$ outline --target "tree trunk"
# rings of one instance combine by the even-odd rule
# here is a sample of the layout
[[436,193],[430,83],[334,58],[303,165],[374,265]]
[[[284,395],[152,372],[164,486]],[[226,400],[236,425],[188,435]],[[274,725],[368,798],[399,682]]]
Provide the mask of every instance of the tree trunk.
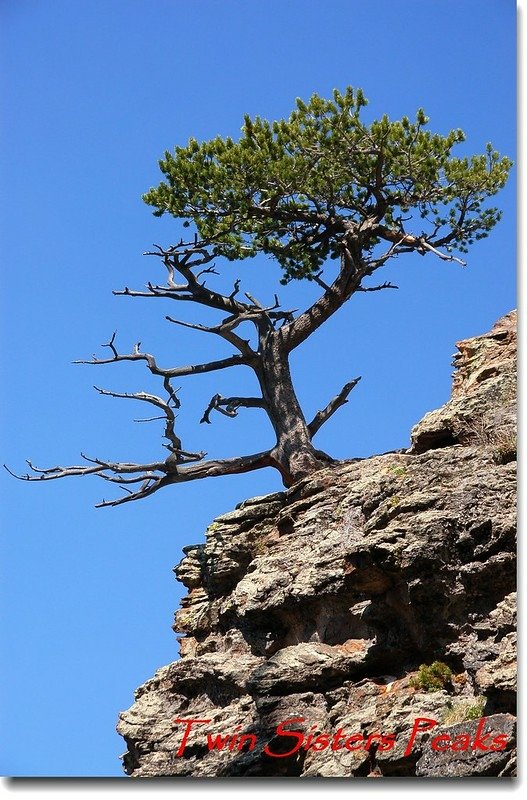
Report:
[[330,457],[313,447],[307,424],[293,386],[289,364],[289,355],[279,330],[268,334],[261,339],[260,353],[261,357],[256,372],[269,417],[276,435],[276,443],[271,452],[271,457],[282,475],[284,485],[289,486],[298,480],[327,465],[333,461]]

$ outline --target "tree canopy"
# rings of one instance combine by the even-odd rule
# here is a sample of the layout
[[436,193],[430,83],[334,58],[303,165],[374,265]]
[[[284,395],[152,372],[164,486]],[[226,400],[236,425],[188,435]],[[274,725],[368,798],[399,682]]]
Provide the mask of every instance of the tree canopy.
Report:
[[[159,162],[166,180],[143,196],[146,202],[155,207],[155,215],[167,213],[194,224],[200,237],[211,243],[215,255],[235,260],[251,257],[261,252],[274,256],[283,269],[285,282],[293,278],[312,278],[322,267],[328,257],[339,258],[343,239],[352,231],[363,254],[367,255],[383,240],[411,249],[432,247],[465,253],[473,240],[486,237],[501,215],[495,207],[484,207],[485,200],[504,186],[512,162],[488,145],[485,153],[468,158],[452,156],[453,147],[466,139],[458,128],[444,136],[427,130],[428,118],[420,108],[413,123],[407,116],[392,122],[386,115],[368,125],[361,120],[361,111],[367,103],[361,90],[354,91],[350,86],[343,94],[335,90],[331,101],[314,94],[307,104],[299,99],[288,120],[271,121],[246,116],[239,141],[218,136],[202,143],[192,139]],[[405,241],[405,223],[410,212],[414,231]]]
[[[152,374],[162,379],[164,397],[147,392],[121,393],[98,388],[99,393],[148,403],[161,412],[167,456],[147,463],[123,462],[84,456],[80,466],[39,468],[28,462],[32,473],[16,476],[26,480],[49,480],[75,475],[95,475],[121,487],[125,495],[98,505],[115,505],[146,497],[170,484],[270,467],[278,470],[286,487],[332,462],[332,458],[312,445],[315,434],[344,403],[361,378],[353,377],[308,423],[297,398],[289,366],[289,355],[356,293],[398,288],[388,281],[373,286],[367,279],[385,264],[401,254],[414,252],[464,264],[456,253],[464,254],[475,240],[486,237],[500,218],[500,211],[486,202],[505,185],[512,162],[488,145],[484,153],[469,158],[452,156],[453,148],[465,140],[459,128],[444,136],[427,130],[428,118],[420,108],[413,123],[407,116],[393,122],[386,116],[367,125],[360,118],[366,101],[361,91],[348,88],[343,94],[335,90],[331,101],[314,94],[306,104],[299,99],[288,120],[270,121],[246,116],[239,141],[218,137],[202,143],[192,139],[159,162],[165,179],[143,197],[157,215],[168,213],[194,229],[194,237],[170,246],[157,245],[147,254],[157,257],[165,268],[166,284],[148,283],[144,290],[122,289],[114,294],[190,303],[214,309],[224,315],[217,325],[193,324],[167,315],[169,322],[219,336],[235,350],[231,356],[201,364],[161,368],[154,355],[142,352],[138,343],[129,353],[118,352],[115,333],[106,344],[109,356],[79,363],[100,365],[126,361],[142,361]],[[225,459],[205,460],[206,453],[187,450],[176,432],[176,410],[181,405],[172,379],[241,366],[252,369],[261,391],[253,397],[213,395],[199,421],[208,424],[214,411],[234,418],[242,407],[266,412],[277,439],[267,451]],[[283,309],[277,296],[269,306],[242,289],[239,278],[225,295],[207,285],[204,276],[217,275],[217,259],[241,260],[265,253],[280,263],[283,284],[297,278],[313,281],[322,289],[319,297],[304,311]],[[247,323],[255,327],[255,345],[239,328]]]

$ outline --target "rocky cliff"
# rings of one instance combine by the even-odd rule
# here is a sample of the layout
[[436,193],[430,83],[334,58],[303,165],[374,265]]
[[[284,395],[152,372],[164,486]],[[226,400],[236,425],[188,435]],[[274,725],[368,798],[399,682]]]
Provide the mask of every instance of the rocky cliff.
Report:
[[413,429],[411,449],[335,464],[283,492],[247,500],[231,512],[218,517],[207,530],[205,544],[188,546],[175,574],[189,591],[176,615],[175,631],[180,634],[181,660],[164,667],[136,691],[134,706],[120,715],[118,730],[127,742],[123,768],[132,776],[373,776],[509,776],[514,774],[515,715],[515,460],[516,315],[514,311],[498,321],[490,333],[458,343],[452,397],[444,407],[429,414]]

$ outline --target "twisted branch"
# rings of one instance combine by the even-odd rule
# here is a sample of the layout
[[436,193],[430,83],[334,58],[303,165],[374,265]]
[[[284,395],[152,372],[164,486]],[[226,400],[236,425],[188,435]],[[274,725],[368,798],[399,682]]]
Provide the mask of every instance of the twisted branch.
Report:
[[[58,479],[70,476],[94,475],[112,483],[117,483],[127,494],[122,497],[111,500],[102,500],[96,507],[110,507],[145,498],[168,485],[224,475],[238,474],[270,466],[276,466],[271,451],[265,451],[254,454],[222,460],[201,461],[197,463],[182,467],[174,463],[172,455],[164,461],[147,464],[109,462],[80,455],[94,466],[78,466],[64,467],[60,466],[44,469],[37,468],[28,459],[27,463],[34,474],[17,475],[4,464],[4,468],[15,478],[26,481],[42,481]],[[140,488],[134,492],[128,489],[127,485],[141,483]],[[121,474],[132,476],[121,478]]]
[[109,342],[101,346],[110,347],[112,351],[112,358],[100,359],[93,355],[92,360],[76,360],[72,363],[79,364],[100,365],[114,363],[118,361],[145,361],[150,372],[155,375],[161,376],[168,380],[175,377],[182,377],[187,375],[204,373],[223,369],[227,367],[247,364],[246,358],[241,355],[234,355],[228,358],[202,364],[185,366],[168,369],[159,367],[154,356],[148,353],[143,353],[139,351],[140,342],[135,345],[134,350],[131,354],[119,354],[114,344],[116,333],[115,331]]
[[[170,394],[169,401],[165,402],[162,398],[145,392],[131,393],[120,393],[107,390],[94,386],[95,390],[102,395],[125,399],[132,399],[150,403],[163,411],[165,422],[165,428],[164,437],[170,442],[170,450],[176,454],[181,452],[181,441],[175,432],[175,422],[176,418],[173,409],[170,404],[171,400],[175,396],[173,391],[170,386]],[[181,404],[176,396],[177,408]]]
[[[205,274],[218,274],[213,265],[194,273],[193,268],[209,263],[216,256],[207,249],[211,242],[199,241],[195,238],[194,243],[185,243],[181,240],[177,245],[165,249],[156,243],[154,251],[149,251],[144,254],[161,258],[168,272],[167,286],[160,286],[147,282],[147,291],[130,290],[128,287],[112,293],[119,295],[138,297],[161,297],[175,300],[196,302],[222,311],[226,311],[242,321],[249,319],[255,322],[264,317],[273,323],[292,320],[294,311],[278,311],[280,304],[277,295],[273,306],[265,307],[247,292],[244,296],[249,300],[249,304],[235,299],[240,290],[241,279],[236,279],[232,292],[228,295],[223,295],[206,287],[205,282],[198,280]],[[175,283],[174,276],[177,271],[187,283],[179,284]],[[197,329],[219,333],[214,329],[209,329],[199,325]],[[178,324],[186,324],[170,319]]]
[[224,415],[232,418],[237,416],[239,407],[255,408],[253,407],[266,409],[267,405],[263,398],[249,397],[233,397],[223,398],[220,394],[216,394],[212,398],[199,423],[204,423],[211,424],[210,413],[214,410],[216,410]]

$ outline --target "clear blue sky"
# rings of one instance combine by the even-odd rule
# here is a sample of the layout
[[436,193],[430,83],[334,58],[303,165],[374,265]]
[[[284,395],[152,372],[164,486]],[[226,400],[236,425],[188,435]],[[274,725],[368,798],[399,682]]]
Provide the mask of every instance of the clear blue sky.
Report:
[[[167,147],[218,134],[237,136],[244,112],[275,118],[289,114],[296,96],[329,95],[333,87],[361,86],[370,101],[367,116],[412,114],[422,105],[439,133],[460,126],[467,135],[466,152],[481,152],[489,139],[501,153],[515,157],[515,3],[511,0],[333,0],[329,3],[306,0],[195,0],[3,0],[0,8],[2,27],[2,119],[1,182],[3,461],[22,470],[26,456],[39,465],[78,462],[80,450],[118,460],[151,460],[163,454],[159,424],[133,425],[143,410],[125,402],[97,396],[92,383],[123,392],[159,388],[140,363],[97,368],[71,365],[72,360],[91,356],[116,328],[123,351],[139,340],[167,366],[186,363],[227,352],[200,333],[173,328],[162,317],[173,310],[159,302],[113,297],[110,290],[161,278],[155,262],[140,256],[154,242],[169,244],[177,238],[175,223],[153,217],[140,195],[159,180],[157,161]],[[120,776],[123,741],[113,732],[119,710],[129,708],[135,688],[178,654],[171,618],[182,594],[171,571],[184,545],[199,542],[212,518],[245,498],[281,488],[277,472],[268,471],[183,485],[116,509],[93,509],[108,487],[95,479],[74,479],[31,486],[2,475],[2,652],[0,772],[12,776]],[[348,403],[320,433],[318,445],[337,457],[356,457],[408,446],[410,426],[449,397],[454,341],[483,332],[515,305],[515,178],[496,199],[506,215],[490,237],[472,248],[467,269],[431,258],[400,258],[390,276],[401,290],[356,297],[299,351],[293,364],[299,392],[308,414],[318,410],[350,377],[364,376]],[[245,410],[235,422],[217,415],[212,426],[197,425],[211,394],[246,392],[251,380],[242,369],[182,380],[180,426],[184,446],[218,456],[246,453],[272,444],[271,431],[257,410]],[[268,262],[246,261],[238,271],[247,288],[269,300],[279,273]],[[282,293],[283,303],[300,304],[310,298],[309,288],[296,283]]]

